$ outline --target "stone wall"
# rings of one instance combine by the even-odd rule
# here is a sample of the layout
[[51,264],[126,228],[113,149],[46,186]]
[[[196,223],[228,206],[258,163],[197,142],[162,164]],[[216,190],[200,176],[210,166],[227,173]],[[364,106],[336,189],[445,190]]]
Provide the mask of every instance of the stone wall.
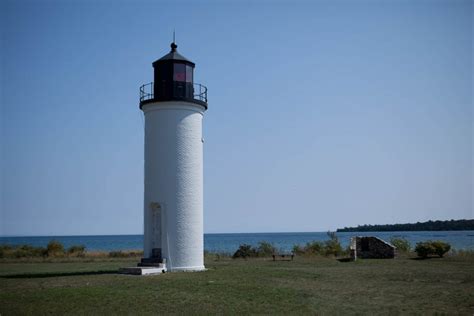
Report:
[[371,258],[377,258],[381,259],[388,258],[395,258],[395,247],[389,243],[377,237],[352,237],[350,246],[351,252],[351,258],[354,260],[358,258],[366,259]]

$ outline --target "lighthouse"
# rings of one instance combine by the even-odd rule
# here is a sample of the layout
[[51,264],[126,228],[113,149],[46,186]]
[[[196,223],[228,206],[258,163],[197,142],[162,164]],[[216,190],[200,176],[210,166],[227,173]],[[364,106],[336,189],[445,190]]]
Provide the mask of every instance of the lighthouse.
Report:
[[194,74],[195,64],[179,53],[175,42],[173,41],[170,52],[153,63],[154,81],[140,87],[140,98],[139,107],[143,111],[145,124],[144,159],[144,257],[139,265],[146,266],[165,267],[172,271],[198,271],[204,269],[203,246],[203,147],[202,124],[204,113],[207,109],[207,87],[194,83]]

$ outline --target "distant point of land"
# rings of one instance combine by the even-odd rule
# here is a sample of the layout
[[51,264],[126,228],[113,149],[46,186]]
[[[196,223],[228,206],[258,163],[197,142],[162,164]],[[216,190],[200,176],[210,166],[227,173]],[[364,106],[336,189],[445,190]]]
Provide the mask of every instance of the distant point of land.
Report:
[[453,220],[439,221],[441,220],[423,222],[400,224],[372,225],[360,225],[356,227],[346,227],[338,229],[337,228],[337,232],[369,232],[400,231],[451,231],[470,230],[474,230],[474,219],[465,219],[461,220]]

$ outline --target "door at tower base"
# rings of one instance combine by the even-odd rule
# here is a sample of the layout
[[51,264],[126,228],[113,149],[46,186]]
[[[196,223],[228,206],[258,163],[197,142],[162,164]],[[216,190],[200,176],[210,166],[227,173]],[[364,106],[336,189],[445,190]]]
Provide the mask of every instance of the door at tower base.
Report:
[[162,227],[161,214],[162,213],[161,208],[161,204],[157,202],[151,202],[149,208],[150,216],[150,220],[152,224],[151,229],[152,229],[150,239],[151,249],[151,253],[150,257],[154,259],[158,262],[162,262],[161,236]]
[[161,101],[144,104],[142,108],[145,118],[145,162],[144,253],[145,257],[150,258],[157,255],[157,251],[161,248],[161,255],[170,271],[196,271],[204,269],[203,245],[203,158],[202,123],[204,107],[195,103],[183,101]]

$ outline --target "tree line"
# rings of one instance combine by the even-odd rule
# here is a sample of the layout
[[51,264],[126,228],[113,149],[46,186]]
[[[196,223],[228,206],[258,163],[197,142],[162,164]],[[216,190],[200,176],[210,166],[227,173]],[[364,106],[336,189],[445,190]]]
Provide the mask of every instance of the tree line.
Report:
[[375,231],[379,232],[388,231],[449,231],[470,230],[474,230],[474,219],[465,219],[461,220],[432,221],[412,223],[400,224],[372,225],[359,225],[356,227],[346,227],[338,229],[337,228],[337,232],[366,232]]

